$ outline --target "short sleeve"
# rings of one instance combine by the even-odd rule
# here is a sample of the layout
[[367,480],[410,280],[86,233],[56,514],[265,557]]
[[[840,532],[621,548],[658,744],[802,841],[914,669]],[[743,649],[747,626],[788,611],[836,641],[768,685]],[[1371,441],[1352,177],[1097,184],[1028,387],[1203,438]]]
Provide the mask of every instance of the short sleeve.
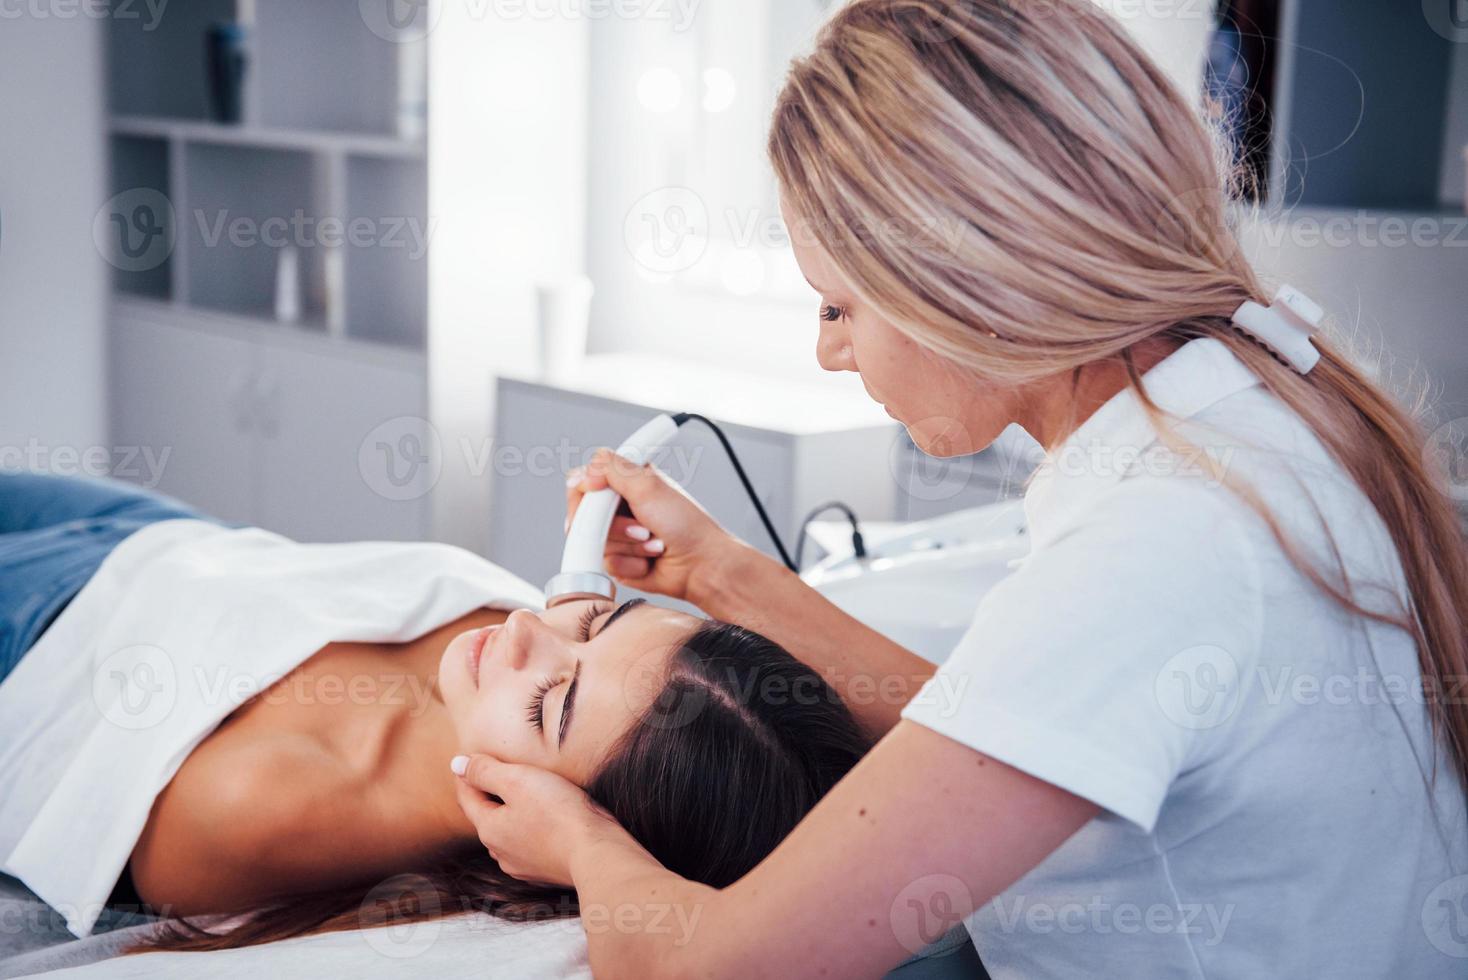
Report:
[[1262,614],[1251,515],[1232,491],[1176,480],[1145,478],[1116,485],[1066,532],[1026,558],[1021,567],[982,598],[972,623],[952,654],[901,713],[903,717],[1093,802],[1151,832],[1172,781],[1204,752],[1238,705],[1240,681],[1257,661]]

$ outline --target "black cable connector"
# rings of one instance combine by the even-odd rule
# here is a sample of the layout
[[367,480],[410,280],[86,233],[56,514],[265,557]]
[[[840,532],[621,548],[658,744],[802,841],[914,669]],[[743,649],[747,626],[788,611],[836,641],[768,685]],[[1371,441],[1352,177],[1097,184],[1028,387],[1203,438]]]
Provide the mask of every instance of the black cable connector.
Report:
[[857,515],[849,506],[839,501],[833,501],[821,505],[810,512],[801,524],[797,542],[795,559],[797,572],[802,561],[803,549],[809,526],[819,515],[828,510],[837,509],[844,513],[852,527],[852,544],[854,557],[862,560],[867,554]]
[[784,564],[793,571],[799,572],[798,563],[792,560],[728,439],[716,423],[704,416],[692,413],[677,413],[671,417],[681,427],[686,421],[695,420],[703,423],[711,429],[723,447],[737,475],[745,489],[758,515]]

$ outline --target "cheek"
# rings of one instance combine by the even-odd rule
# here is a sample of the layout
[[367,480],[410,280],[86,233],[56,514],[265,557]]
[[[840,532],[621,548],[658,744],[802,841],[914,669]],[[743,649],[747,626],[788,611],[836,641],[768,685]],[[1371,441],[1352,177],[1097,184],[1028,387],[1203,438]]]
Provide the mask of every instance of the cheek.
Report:
[[945,458],[974,454],[990,445],[1015,418],[1012,393],[989,386],[903,335],[892,327],[867,337],[871,357],[858,353],[864,381],[906,427],[916,446],[929,456]]
[[984,388],[979,382],[973,382],[967,387],[938,392],[935,386],[924,393],[926,404],[904,419],[909,435],[917,447],[927,455],[936,458],[951,458],[971,455],[989,447],[1016,418],[1011,401],[1005,392]]
[[493,669],[483,672],[484,687],[476,689],[463,662],[465,650],[451,642],[440,661],[440,688],[448,715],[460,748],[467,752],[482,752],[492,754],[506,761],[527,762],[537,736],[525,720],[525,705],[531,693],[494,677]]
[[943,372],[924,349],[889,323],[862,324],[852,332],[853,349],[863,381],[868,390],[905,423],[950,411],[953,403]]
[[445,647],[439,661],[437,678],[440,692],[446,704],[451,710],[465,699],[466,693],[472,693],[472,683],[465,664],[465,651],[468,640],[468,634],[461,634],[451,640]]
[[466,751],[488,753],[508,762],[532,762],[530,750],[534,746],[537,735],[524,720],[523,710],[517,711],[508,698],[480,695],[454,715],[454,728],[462,746]]

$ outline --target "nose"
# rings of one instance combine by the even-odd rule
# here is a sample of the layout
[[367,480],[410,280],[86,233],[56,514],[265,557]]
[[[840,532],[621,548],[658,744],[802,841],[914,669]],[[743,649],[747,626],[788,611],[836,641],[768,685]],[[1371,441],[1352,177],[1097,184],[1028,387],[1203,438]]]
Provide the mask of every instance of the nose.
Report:
[[500,639],[506,663],[513,670],[537,669],[553,674],[563,668],[568,660],[574,659],[566,639],[546,624],[533,612],[527,609],[519,609],[510,613],[503,625]]
[[854,373],[858,370],[852,349],[849,331],[841,321],[832,321],[822,324],[817,344],[817,361],[824,370],[834,372],[849,371]]

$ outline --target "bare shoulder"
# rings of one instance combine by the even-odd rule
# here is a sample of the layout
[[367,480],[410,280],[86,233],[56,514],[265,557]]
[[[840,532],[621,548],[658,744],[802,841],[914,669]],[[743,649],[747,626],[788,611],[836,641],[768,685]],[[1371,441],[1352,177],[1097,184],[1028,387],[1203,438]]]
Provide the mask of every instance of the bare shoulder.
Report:
[[210,738],[196,749],[157,798],[129,864],[138,893],[147,904],[179,915],[239,909],[269,897],[331,884],[331,872],[354,847],[346,814],[357,794],[353,776],[315,739],[292,733],[256,734],[250,739]]

